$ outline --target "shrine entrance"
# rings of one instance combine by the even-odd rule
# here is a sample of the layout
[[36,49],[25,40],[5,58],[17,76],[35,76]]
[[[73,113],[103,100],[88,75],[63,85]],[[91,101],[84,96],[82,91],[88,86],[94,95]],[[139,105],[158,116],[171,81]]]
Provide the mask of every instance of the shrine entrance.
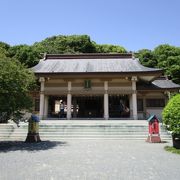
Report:
[[[71,106],[71,118],[74,119],[78,118],[82,119],[97,118],[104,118],[104,96],[102,95],[94,96],[86,95],[88,96],[84,96],[80,95],[82,96],[74,96],[72,97]],[[127,95],[109,95],[108,101],[109,113],[109,118],[129,118],[130,116],[130,111],[129,96]],[[67,115],[67,97],[65,96],[49,96],[48,117],[52,118],[65,119],[66,119]],[[61,106],[63,106],[63,114],[61,111]]]
[[73,97],[72,103],[74,108],[75,106],[77,110],[78,111],[73,111],[72,118],[103,118],[104,109],[103,108],[103,96],[76,96],[78,97]]
[[110,95],[109,98],[109,117],[112,118],[129,118],[130,116],[130,112],[129,99],[128,95]]

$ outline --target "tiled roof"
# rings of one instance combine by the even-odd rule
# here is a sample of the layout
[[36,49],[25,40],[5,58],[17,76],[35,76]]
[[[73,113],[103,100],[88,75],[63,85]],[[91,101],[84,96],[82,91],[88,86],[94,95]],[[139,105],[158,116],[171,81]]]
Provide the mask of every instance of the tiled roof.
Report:
[[92,56],[88,54],[88,56],[84,55],[83,56],[77,55],[73,55],[67,56],[69,55],[47,55],[48,59],[42,60],[34,67],[31,69],[36,73],[88,73],[107,73],[111,72],[115,73],[118,72],[122,73],[133,72],[158,72],[162,71],[162,70],[154,68],[149,68],[144,66],[139,63],[138,59],[126,55],[126,56],[121,54],[107,55],[101,55],[103,54],[97,55],[97,54]]
[[163,79],[162,77],[160,78],[155,80],[149,83],[144,83],[146,82],[141,83],[137,83],[137,90],[155,90],[168,89],[166,90],[171,89],[175,89],[179,90],[180,89],[180,85],[179,85],[175,83],[171,80],[168,79],[164,77]]
[[164,79],[166,80],[160,79],[156,79],[158,80],[155,80],[151,83],[154,85],[160,88],[167,88],[165,89],[170,88],[179,88],[180,90],[180,85],[176,84],[173,82],[171,81],[173,80]]

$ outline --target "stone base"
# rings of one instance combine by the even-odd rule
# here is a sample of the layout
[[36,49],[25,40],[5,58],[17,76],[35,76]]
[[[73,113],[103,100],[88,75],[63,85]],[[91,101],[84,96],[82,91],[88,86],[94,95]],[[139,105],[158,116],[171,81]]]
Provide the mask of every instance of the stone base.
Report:
[[155,135],[157,136],[153,135],[149,135],[146,141],[146,142],[153,143],[161,143],[161,140],[160,135]]
[[27,143],[41,142],[40,135],[39,137],[39,133],[29,133],[28,132],[27,137],[25,141]]

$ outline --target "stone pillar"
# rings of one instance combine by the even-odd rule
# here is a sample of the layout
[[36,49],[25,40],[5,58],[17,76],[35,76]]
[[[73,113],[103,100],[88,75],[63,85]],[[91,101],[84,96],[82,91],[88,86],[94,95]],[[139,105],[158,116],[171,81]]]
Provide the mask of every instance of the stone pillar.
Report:
[[71,81],[68,81],[68,88],[67,101],[67,119],[71,119],[71,102],[72,98],[71,91]]
[[104,98],[104,119],[107,120],[109,119],[109,104],[108,89],[108,81],[105,81],[104,84],[104,91],[105,89]]
[[44,118],[44,88],[45,78],[44,77],[40,77],[39,80],[40,84],[41,82],[40,93],[40,109],[39,116],[40,120]]
[[137,97],[136,84],[137,78],[138,77],[134,76],[132,78],[132,92],[133,90],[132,96],[132,100],[133,114],[133,119],[136,120],[138,118],[137,113]]
[[47,96],[45,96],[44,110],[44,118],[47,118],[48,116],[48,103],[49,97]]

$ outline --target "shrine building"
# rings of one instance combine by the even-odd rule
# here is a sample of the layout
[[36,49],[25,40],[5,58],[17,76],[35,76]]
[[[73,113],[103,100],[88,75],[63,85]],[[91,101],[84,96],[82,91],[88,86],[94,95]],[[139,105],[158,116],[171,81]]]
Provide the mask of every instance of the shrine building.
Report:
[[40,91],[33,94],[35,104],[34,111],[39,114],[41,119],[106,119],[146,119],[150,114],[154,114],[161,118],[162,111],[167,102],[171,92],[179,92],[180,86],[163,76],[163,70],[155,68],[149,68],[141,65],[138,59],[131,54],[75,54],[71,55],[57,54],[46,54],[42,60],[35,66],[32,69],[40,83]]

